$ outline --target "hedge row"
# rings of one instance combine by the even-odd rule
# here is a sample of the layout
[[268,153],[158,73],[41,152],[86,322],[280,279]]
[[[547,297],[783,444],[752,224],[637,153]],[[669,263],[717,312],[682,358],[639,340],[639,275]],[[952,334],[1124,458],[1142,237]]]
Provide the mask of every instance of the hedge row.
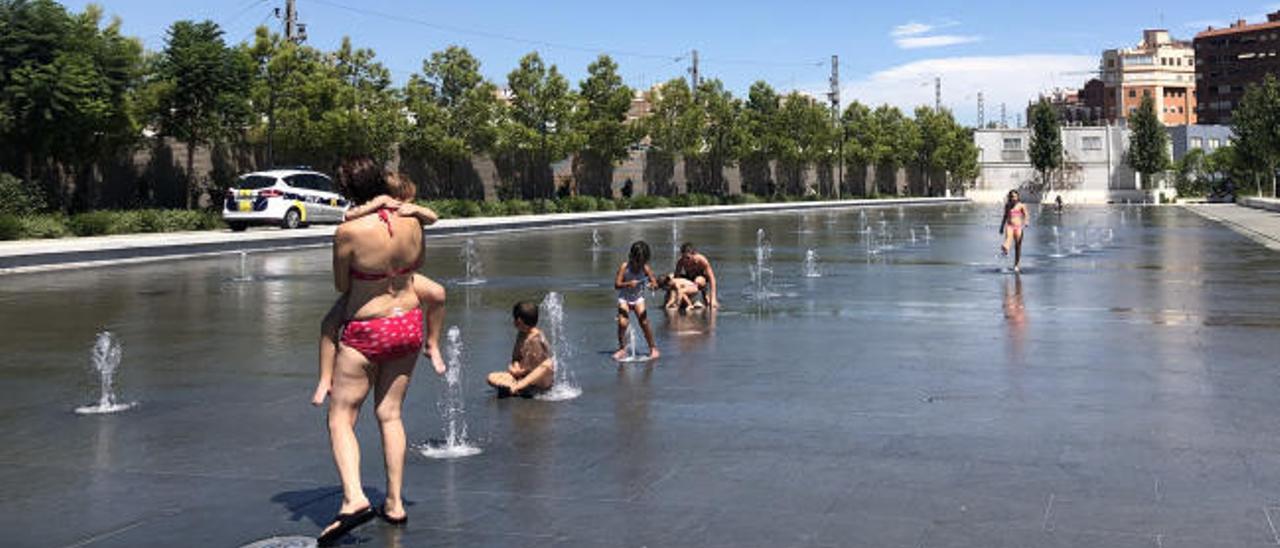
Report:
[[[687,194],[670,197],[652,196],[645,195],[630,199],[614,199],[580,196],[551,200],[544,199],[527,201],[517,199],[493,202],[480,202],[468,200],[428,200],[420,203],[433,209],[442,218],[464,218],[606,211],[661,208],[763,203],[769,201],[754,195],[746,194],[723,197],[699,194]],[[781,197],[773,201],[795,201],[801,199]]]
[[57,214],[16,215],[0,213],[0,240],[39,238],[59,238],[71,236],[90,236],[120,234],[174,232],[218,229],[225,227],[218,212],[208,211],[168,210],[149,209],[120,211],[106,210],[89,212],[68,216]]
[[[205,230],[226,228],[218,211],[200,211],[147,209],[118,211],[113,210],[95,211],[68,216],[59,214],[42,214],[20,215],[0,213],[0,240],[48,238]],[[630,199],[612,199],[580,196],[551,200],[510,200],[494,202],[463,200],[429,200],[420,203],[433,209],[443,218],[461,218],[583,212],[761,203],[769,201],[810,201],[820,199],[815,196],[802,198],[782,196],[769,200],[750,194],[721,197],[698,194],[688,194],[670,197],[642,196]]]

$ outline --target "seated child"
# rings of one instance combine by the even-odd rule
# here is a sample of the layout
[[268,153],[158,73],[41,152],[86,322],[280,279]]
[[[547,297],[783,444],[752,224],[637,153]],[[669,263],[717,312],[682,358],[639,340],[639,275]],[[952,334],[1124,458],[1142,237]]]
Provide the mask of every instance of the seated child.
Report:
[[[420,273],[414,273],[412,279],[413,287],[420,304],[426,314],[427,327],[425,331],[427,335],[423,353],[431,362],[437,374],[445,373],[445,364],[439,348],[439,336],[444,318],[445,288]],[[339,336],[342,326],[341,316],[347,305],[347,295],[343,294],[337,299],[322,321],[319,352],[319,379],[311,401],[314,406],[322,406],[332,386],[332,379]],[[384,194],[363,205],[353,208],[346,213],[345,220],[350,220],[374,213],[383,208],[396,210],[396,215],[417,217],[424,226],[434,224],[438,218],[434,211],[408,202],[401,202]],[[412,188],[404,188],[400,193],[412,198],[416,190]]]
[[499,397],[520,395],[528,397],[551,388],[554,380],[555,363],[548,343],[542,331],[537,328],[539,313],[538,304],[528,301],[519,301],[513,308],[513,322],[517,332],[517,338],[513,348],[511,362],[506,371],[490,373],[487,378],[488,384],[496,389]]
[[665,307],[669,309],[699,309],[705,307],[701,301],[694,302],[693,297],[699,295],[701,291],[698,282],[676,277],[670,273],[661,277],[658,281],[658,286],[667,290]]

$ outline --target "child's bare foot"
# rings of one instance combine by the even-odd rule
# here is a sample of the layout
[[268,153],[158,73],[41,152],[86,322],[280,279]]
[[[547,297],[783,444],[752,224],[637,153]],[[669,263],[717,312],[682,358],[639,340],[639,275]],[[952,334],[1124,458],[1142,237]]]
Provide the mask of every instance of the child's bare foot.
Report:
[[656,359],[660,357],[660,353],[658,349],[656,348],[651,348],[649,355],[650,360],[651,359]]
[[318,407],[323,405],[330,390],[330,385],[322,382],[317,385],[311,401],[311,405]]
[[627,348],[623,347],[617,350],[612,356],[614,360],[621,360],[626,357],[627,353]]
[[695,302],[692,307],[694,309],[703,309],[705,306],[702,302],[698,301],[700,302]]
[[1008,250],[1005,246],[1001,246],[1000,250],[1001,254],[1001,256],[1007,256],[1008,254]]
[[438,346],[429,346],[423,348],[423,354],[430,360],[435,371],[439,375],[444,375],[447,369],[446,364],[440,353]]

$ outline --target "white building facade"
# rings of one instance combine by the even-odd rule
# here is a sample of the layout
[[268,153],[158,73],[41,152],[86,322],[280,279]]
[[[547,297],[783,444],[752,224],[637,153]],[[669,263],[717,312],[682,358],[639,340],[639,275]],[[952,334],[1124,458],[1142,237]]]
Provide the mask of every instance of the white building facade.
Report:
[[979,151],[979,176],[967,192],[968,197],[980,202],[1002,202],[1009,190],[1017,189],[1027,201],[1054,201],[1059,194],[1066,203],[1085,204],[1159,202],[1175,198],[1175,191],[1166,185],[1163,176],[1153,176],[1148,184],[1139,186],[1139,176],[1124,162],[1130,133],[1122,126],[1061,127],[1064,156],[1063,168],[1054,172],[1049,183],[1044,185],[1030,161],[1031,130],[1026,128],[992,129],[975,130],[975,143]]

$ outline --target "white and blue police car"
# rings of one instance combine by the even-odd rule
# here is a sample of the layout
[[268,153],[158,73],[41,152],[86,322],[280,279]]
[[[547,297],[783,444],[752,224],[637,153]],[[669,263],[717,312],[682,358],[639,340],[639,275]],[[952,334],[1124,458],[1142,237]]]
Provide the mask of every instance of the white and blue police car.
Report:
[[325,174],[299,167],[298,169],[277,169],[249,173],[241,176],[227,192],[222,214],[224,220],[233,231],[242,231],[252,224],[272,224],[287,229],[297,228],[312,223],[341,223],[349,202],[336,192],[333,181]]

